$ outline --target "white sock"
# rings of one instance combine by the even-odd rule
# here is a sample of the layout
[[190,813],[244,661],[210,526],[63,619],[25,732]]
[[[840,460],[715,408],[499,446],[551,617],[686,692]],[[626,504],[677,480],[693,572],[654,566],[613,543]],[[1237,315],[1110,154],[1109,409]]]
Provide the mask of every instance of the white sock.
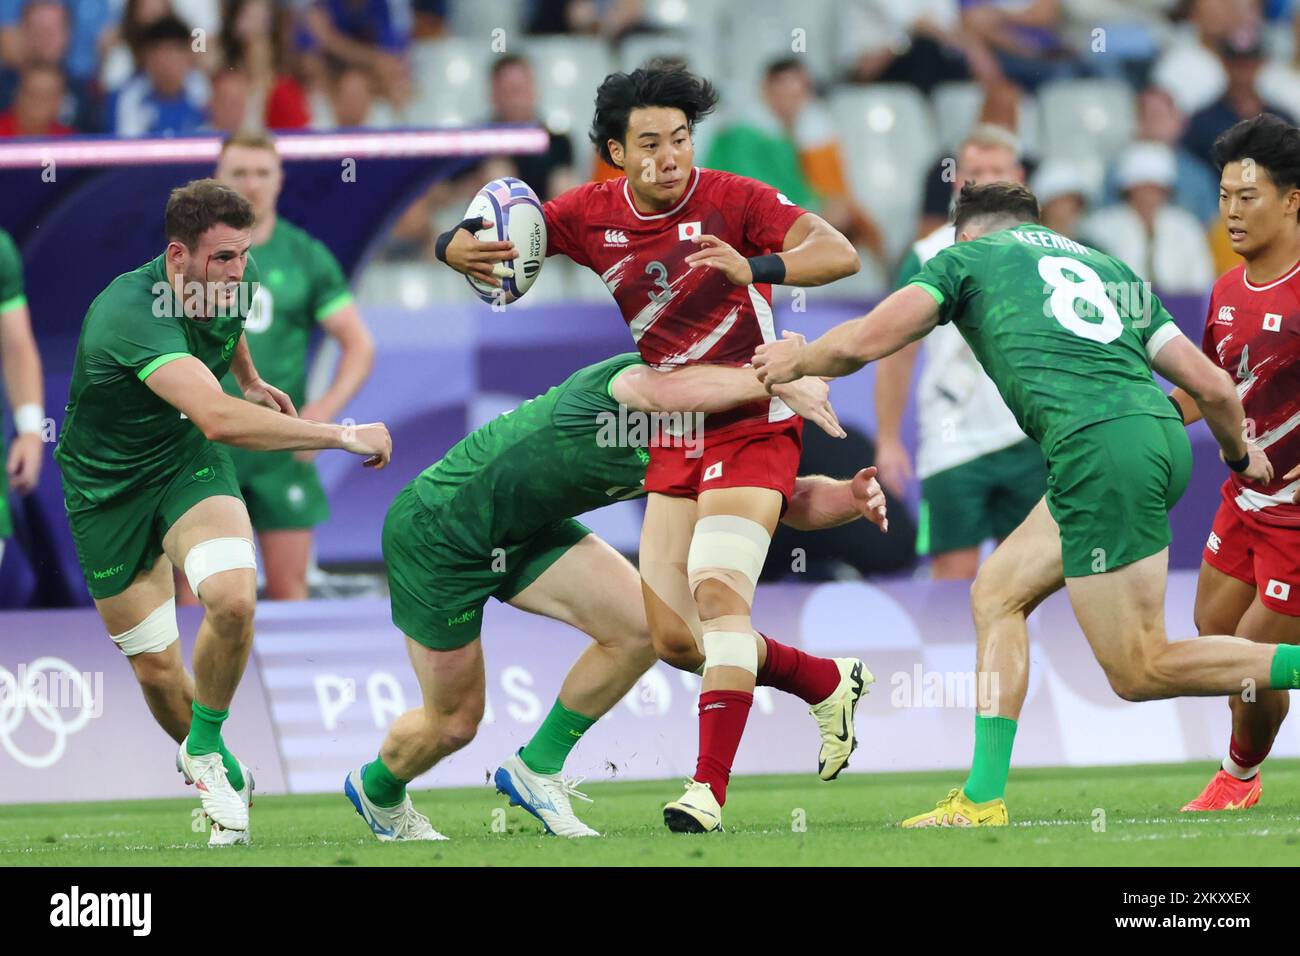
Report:
[[1258,772],[1260,766],[1243,767],[1234,761],[1230,755],[1224,757],[1222,764],[1222,769],[1238,779],[1245,781],[1253,778]]

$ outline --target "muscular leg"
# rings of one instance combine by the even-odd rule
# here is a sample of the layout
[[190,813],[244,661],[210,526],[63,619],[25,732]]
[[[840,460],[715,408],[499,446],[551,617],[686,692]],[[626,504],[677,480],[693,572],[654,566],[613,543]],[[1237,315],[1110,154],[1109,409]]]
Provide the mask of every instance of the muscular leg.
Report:
[[[200,584],[198,596],[205,610],[194,652],[194,664],[196,700],[213,711],[227,710],[244,671],[251,648],[256,595],[256,571],[249,567],[215,572]],[[184,513],[169,529],[163,541],[164,551],[175,566],[183,568],[187,556],[196,545],[218,538],[252,538],[252,531],[243,501],[231,496],[214,496],[201,501]]]
[[[484,710],[485,678],[481,641],[477,638],[463,647],[452,650],[433,650],[407,637],[407,650],[422,691],[422,705],[399,716],[390,727],[380,751],[383,765],[404,784],[430,769],[440,760],[467,745],[475,735]],[[393,805],[385,801],[379,805]]]
[[1164,598],[1167,575],[1168,554],[1166,549],[1111,572],[1084,577],[1068,578],[1066,584],[1076,616],[1114,691],[1125,700],[1138,701],[1183,696],[1237,695],[1249,687],[1261,691],[1272,686],[1271,671],[1276,648],[1225,634],[1169,643],[1164,627]]
[[656,656],[640,594],[637,571],[618,552],[594,535],[586,536],[508,603],[522,610],[564,622],[591,636],[596,643],[586,649],[570,670],[560,690],[559,700],[568,709],[594,719],[606,713],[630,690],[654,662]]
[[311,555],[313,536],[313,529],[293,529],[289,530],[259,531],[258,538],[266,583],[266,599],[278,601],[295,601],[306,600],[308,596],[306,577]]

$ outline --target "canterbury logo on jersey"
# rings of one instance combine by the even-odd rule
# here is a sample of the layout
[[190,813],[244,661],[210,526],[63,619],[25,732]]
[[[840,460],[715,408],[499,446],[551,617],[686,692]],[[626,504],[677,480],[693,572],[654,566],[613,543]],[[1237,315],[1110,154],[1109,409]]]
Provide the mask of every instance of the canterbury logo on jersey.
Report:
[[1235,307],[1231,306],[1220,306],[1216,320],[1216,324],[1232,324],[1234,317],[1234,311]]
[[611,229],[605,230],[605,242],[606,246],[613,245],[619,246],[628,244],[629,240],[623,231]]

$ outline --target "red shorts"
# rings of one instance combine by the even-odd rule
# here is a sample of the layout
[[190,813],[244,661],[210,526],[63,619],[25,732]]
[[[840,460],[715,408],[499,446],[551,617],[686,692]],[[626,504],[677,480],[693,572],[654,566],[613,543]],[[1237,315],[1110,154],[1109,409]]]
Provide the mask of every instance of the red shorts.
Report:
[[773,489],[781,493],[787,506],[793,494],[801,455],[803,420],[796,415],[789,419],[775,423],[737,424],[715,437],[705,434],[701,453],[692,457],[690,447],[651,447],[645,482],[645,490],[675,497],[697,498],[701,492],[714,489],[755,487]]
[[1258,521],[1227,500],[1220,503],[1203,555],[1205,562],[1223,573],[1252,585],[1257,589],[1262,603],[1271,610],[1284,615],[1300,617],[1300,528],[1277,526]]

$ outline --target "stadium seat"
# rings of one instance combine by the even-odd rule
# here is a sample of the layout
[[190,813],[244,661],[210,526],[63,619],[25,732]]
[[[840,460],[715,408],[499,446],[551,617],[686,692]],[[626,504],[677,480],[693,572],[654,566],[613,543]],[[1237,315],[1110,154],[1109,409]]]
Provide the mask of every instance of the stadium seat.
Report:
[[485,46],[491,41],[494,30],[501,29],[509,50],[510,40],[523,34],[524,28],[522,13],[525,5],[515,0],[451,0],[448,20],[453,36],[481,40]]
[[356,282],[357,298],[360,305],[399,305],[412,310],[429,308],[433,303],[454,300],[464,295],[464,279],[449,269],[418,262],[377,262],[369,265],[361,272]]
[[784,0],[751,0],[742,4],[729,4],[722,25],[718,46],[723,54],[723,63],[698,65],[702,71],[719,82],[729,102],[724,105],[735,108],[757,95],[764,69],[771,60],[810,53],[804,59],[813,76],[823,82],[830,81],[833,67],[829,52],[821,56],[818,51],[830,51],[834,28],[833,0],[801,0],[796,5]]
[[1039,89],[1039,101],[1042,120],[1042,152],[1045,157],[1065,157],[1077,160],[1086,157],[1092,157],[1105,161],[1110,159],[1131,140],[1134,128],[1134,97],[1131,87],[1119,80],[1087,79],[1052,82]]
[[484,121],[488,114],[489,61],[492,55],[488,41],[468,38],[452,38],[415,43],[412,47],[411,58],[415,89],[414,97],[406,112],[407,121],[414,126],[457,126],[470,125]]
[[698,40],[676,32],[660,32],[656,33],[638,33],[630,35],[618,45],[616,56],[618,70],[629,73],[655,57],[672,56],[683,58],[689,67],[694,68],[701,58]]
[[587,133],[593,116],[595,91],[599,83],[612,69],[612,57],[606,42],[595,38],[558,36],[531,39],[519,51],[528,58],[534,67],[541,119],[554,132],[569,135],[574,147],[574,156],[589,156]]
[[[974,125],[978,122],[984,95],[978,84],[968,82],[938,84],[931,95],[939,144],[946,151],[953,151]],[[1041,146],[1040,121],[1038,103],[1032,95],[1024,94],[1021,99],[1016,133],[1020,140],[1023,154],[1037,156]]]
[[835,127],[839,133],[849,176],[855,195],[872,213],[883,229],[889,259],[897,260],[911,240],[920,205],[924,173],[940,152],[928,101],[917,89],[906,85],[880,84],[835,90],[829,104]]

